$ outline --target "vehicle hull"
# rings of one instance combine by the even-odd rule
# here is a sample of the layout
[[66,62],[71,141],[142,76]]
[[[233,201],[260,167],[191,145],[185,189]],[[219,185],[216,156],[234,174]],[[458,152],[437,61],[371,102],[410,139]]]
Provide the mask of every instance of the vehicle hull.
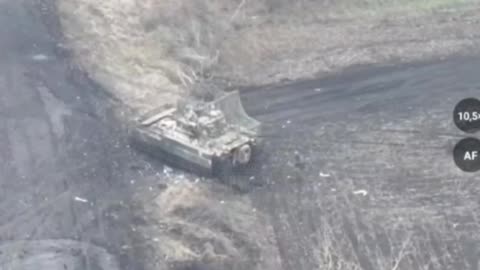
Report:
[[198,173],[204,175],[213,175],[214,163],[214,157],[209,155],[202,154],[199,150],[190,148],[174,140],[164,137],[160,138],[155,134],[144,128],[135,128],[131,133],[130,137],[133,145],[140,150],[150,155],[160,159],[170,165],[192,172]]
[[257,142],[257,138],[260,128],[260,123],[247,115],[242,106],[238,92],[230,92],[209,103],[191,104],[195,107],[186,107],[187,104],[171,108],[158,108],[141,117],[130,131],[130,137],[133,145],[140,150],[165,161],[173,166],[200,174],[216,176],[218,172],[222,174],[238,167],[243,167],[249,163],[252,151]]

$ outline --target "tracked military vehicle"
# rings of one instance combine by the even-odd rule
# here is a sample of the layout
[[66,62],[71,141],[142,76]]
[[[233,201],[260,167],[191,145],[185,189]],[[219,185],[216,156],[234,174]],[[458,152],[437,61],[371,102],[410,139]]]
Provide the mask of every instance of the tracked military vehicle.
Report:
[[139,119],[132,133],[133,142],[143,150],[155,155],[176,166],[192,171],[221,177],[231,172],[237,168],[242,168],[250,163],[258,143],[257,137],[260,131],[260,123],[246,114],[242,105],[238,91],[224,93],[212,101],[206,102],[188,100],[179,102],[176,107],[155,109]]

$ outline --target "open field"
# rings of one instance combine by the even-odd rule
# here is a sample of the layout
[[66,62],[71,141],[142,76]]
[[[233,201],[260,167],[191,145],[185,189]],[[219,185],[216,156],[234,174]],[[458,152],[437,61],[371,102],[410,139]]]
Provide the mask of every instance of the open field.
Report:
[[[246,195],[237,203],[237,196],[223,194],[224,200],[215,197],[201,184],[176,187],[148,201],[140,200],[139,212],[146,221],[139,241],[149,243],[152,237],[156,239],[141,256],[150,268],[181,269],[203,265],[216,269],[391,269],[449,269],[454,265],[473,266],[472,257],[458,253],[466,242],[454,240],[459,236],[444,221],[451,213],[443,214],[427,186],[432,184],[432,192],[446,192],[448,198],[457,201],[458,197],[447,190],[457,185],[457,180],[446,179],[438,185],[428,182],[440,175],[459,177],[450,171],[421,170],[438,154],[436,148],[412,148],[405,140],[417,140],[419,144],[429,138],[416,134],[422,123],[432,121],[434,113],[419,119],[414,113],[433,103],[423,98],[412,105],[412,112],[402,114],[402,123],[395,124],[389,117],[373,118],[382,110],[386,113],[394,109],[380,99],[384,94],[393,104],[409,99],[415,88],[404,88],[402,93],[381,92],[406,80],[402,74],[366,81],[366,87],[351,88],[340,83],[325,92],[322,80],[302,90],[302,83],[277,90],[273,87],[246,91],[244,97],[249,112],[271,125],[272,134],[281,134],[284,127],[289,132],[271,141],[267,148],[276,159],[266,160],[262,170],[251,173],[268,183],[267,187]],[[395,64],[443,58],[453,54],[470,54],[478,50],[480,7],[476,1],[298,1],[294,3],[287,1],[134,1],[112,2],[58,0],[58,7],[67,44],[73,51],[77,63],[128,107],[141,111],[162,104],[175,102],[180,96],[212,87],[256,86],[308,78],[325,77],[351,66],[365,64]],[[293,151],[301,152],[307,161],[307,171],[299,171],[290,165]],[[466,199],[456,208],[466,220],[476,215],[474,206]],[[240,220],[252,220],[250,227],[242,223],[224,223],[223,211]],[[299,140],[296,130],[308,126],[312,133]],[[331,98],[332,106],[318,108],[324,95]],[[412,189],[402,190],[394,183],[405,181],[413,185]],[[424,197],[433,202],[424,207],[417,203]],[[154,211],[155,207],[167,207],[171,203],[174,210]],[[220,201],[235,207],[215,209]],[[385,124],[400,133],[382,131]],[[185,200],[161,199],[172,194]],[[376,89],[377,98],[367,92],[372,87]],[[435,243],[449,252],[434,249]],[[268,236],[261,243],[256,235]],[[444,101],[441,110],[449,110]],[[230,241],[242,241],[240,247]],[[430,90],[419,82],[424,92]],[[367,195],[351,195],[356,191]],[[342,138],[342,142],[327,141]],[[252,254],[262,254],[262,260]],[[425,134],[436,133],[434,128]],[[412,134],[401,130],[415,130]],[[444,144],[439,136],[436,142]],[[251,209],[261,209],[255,214]],[[322,178],[319,171],[328,176]]]
[[[465,136],[451,122],[451,113],[457,101],[465,97],[478,95],[479,83],[475,77],[478,59],[457,58],[438,62],[392,68],[382,68],[351,71],[341,76],[245,92],[246,108],[270,127],[272,136],[266,146],[271,156],[256,176],[269,183],[268,188],[258,190],[250,195],[259,209],[270,214],[277,238],[283,269],[478,269],[478,247],[479,207],[475,198],[480,188],[476,175],[463,173],[455,167],[451,151],[455,143]],[[300,167],[295,164],[294,151],[301,153],[304,165]]]
[[[450,153],[453,144],[463,136],[450,122],[452,107],[461,98],[478,95],[480,62],[474,54],[478,45],[478,8],[473,1],[337,1],[308,2],[272,1],[211,1],[207,2],[157,1],[80,1],[58,0],[59,13],[32,7],[30,1],[0,2],[0,48],[5,57],[0,65],[0,101],[2,105],[0,131],[0,207],[0,248],[9,254],[0,254],[0,268],[20,265],[29,270],[42,265],[61,270],[68,268],[115,270],[261,269],[266,270],[356,269],[373,270],[478,269],[479,210],[477,198],[480,187],[474,174],[464,174],[454,167]],[[265,124],[267,134],[263,162],[239,178],[260,180],[264,185],[242,195],[210,179],[200,178],[168,167],[129,148],[121,123],[113,115],[109,97],[116,97],[124,106],[140,111],[159,104],[174,102],[177,97],[208,85],[221,86],[249,86],[241,91],[246,110]],[[50,27],[60,15],[67,44],[75,58],[58,54],[61,40]],[[108,96],[86,77],[71,78],[79,66],[108,91]],[[260,87],[254,86],[313,76],[322,78]],[[379,68],[344,68],[360,63],[385,63]],[[401,65],[397,63],[432,58],[430,62]],[[297,151],[303,161],[294,160]]]

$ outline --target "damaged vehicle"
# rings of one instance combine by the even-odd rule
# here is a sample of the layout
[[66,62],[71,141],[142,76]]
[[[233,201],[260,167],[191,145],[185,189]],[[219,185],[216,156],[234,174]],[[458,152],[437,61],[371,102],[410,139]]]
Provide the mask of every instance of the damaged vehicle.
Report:
[[222,178],[229,177],[233,170],[244,168],[250,164],[259,145],[260,122],[247,115],[242,105],[238,91],[232,91],[221,95],[209,102],[187,99],[181,101],[174,107],[164,107],[155,109],[140,118],[131,132],[131,138],[134,145],[144,151],[156,156],[177,167],[198,173]]

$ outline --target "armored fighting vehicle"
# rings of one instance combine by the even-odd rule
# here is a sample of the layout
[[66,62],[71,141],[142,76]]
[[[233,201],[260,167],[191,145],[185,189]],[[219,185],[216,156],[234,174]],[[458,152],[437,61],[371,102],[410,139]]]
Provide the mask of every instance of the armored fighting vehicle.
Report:
[[179,102],[176,107],[155,109],[139,119],[131,135],[134,144],[143,150],[157,156],[178,167],[199,173],[223,177],[237,168],[241,168],[249,164],[259,143],[257,139],[260,131],[260,123],[246,114],[237,91],[233,91],[221,95],[209,102],[188,100]]

